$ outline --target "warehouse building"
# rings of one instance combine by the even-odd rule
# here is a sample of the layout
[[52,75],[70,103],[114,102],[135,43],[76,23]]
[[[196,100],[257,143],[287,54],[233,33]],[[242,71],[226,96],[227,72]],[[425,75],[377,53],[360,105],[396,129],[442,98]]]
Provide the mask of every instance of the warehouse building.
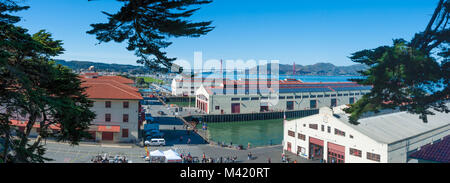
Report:
[[284,123],[284,130],[283,149],[306,158],[321,159],[326,162],[331,163],[397,163],[418,162],[416,158],[410,156],[418,151],[423,147],[440,141],[450,134],[450,113],[443,113],[435,111],[435,115],[428,116],[428,122],[424,123],[418,116],[410,113],[390,110],[385,110],[378,114],[372,113],[366,113],[358,122],[361,124],[355,125],[348,123],[348,115],[341,110],[347,106],[339,106],[332,109],[325,107],[320,109],[318,114],[298,119],[286,121]]
[[172,95],[177,96],[195,96],[195,93],[202,85],[206,87],[210,87],[221,86],[222,82],[221,84],[222,79],[201,78],[193,78],[177,77],[179,78],[175,78],[172,80],[171,89]]
[[204,112],[208,114],[231,114],[254,113],[280,111],[291,111],[315,109],[326,106],[327,107],[354,103],[365,94],[370,92],[371,86],[363,86],[353,82],[317,83],[305,83],[301,81],[293,79],[279,80],[248,80],[243,81],[239,80],[228,80],[223,82],[220,86],[208,87],[203,85],[196,91],[196,107]]

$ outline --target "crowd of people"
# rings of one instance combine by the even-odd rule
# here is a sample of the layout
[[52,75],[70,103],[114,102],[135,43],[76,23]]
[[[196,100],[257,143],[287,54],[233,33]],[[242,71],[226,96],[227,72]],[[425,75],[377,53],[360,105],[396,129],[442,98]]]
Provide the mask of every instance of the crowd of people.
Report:
[[105,153],[104,155],[100,154],[92,158],[91,161],[93,163],[130,163],[126,156],[123,155],[109,156]]

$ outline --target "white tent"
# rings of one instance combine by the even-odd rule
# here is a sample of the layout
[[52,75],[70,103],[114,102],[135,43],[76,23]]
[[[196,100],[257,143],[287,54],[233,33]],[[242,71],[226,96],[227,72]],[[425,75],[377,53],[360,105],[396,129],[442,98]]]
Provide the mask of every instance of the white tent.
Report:
[[176,152],[171,149],[169,150],[163,152],[163,153],[166,159],[166,162],[181,162],[182,160],[182,159],[177,152]]
[[165,155],[162,151],[158,150],[154,150],[156,151],[151,151],[150,154],[151,157],[164,157]]

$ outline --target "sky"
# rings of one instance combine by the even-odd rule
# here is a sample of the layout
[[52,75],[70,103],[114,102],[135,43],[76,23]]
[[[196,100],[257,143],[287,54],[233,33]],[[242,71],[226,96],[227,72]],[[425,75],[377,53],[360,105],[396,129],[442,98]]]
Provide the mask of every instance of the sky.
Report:
[[[308,65],[322,62],[326,62],[341,66],[355,64],[348,58],[353,52],[392,44],[392,39],[399,38],[410,40],[416,33],[424,30],[439,0],[316,0],[315,0],[215,0],[211,3],[203,6],[191,19],[195,21],[213,21],[214,30],[206,35],[199,38],[170,38],[173,44],[165,50],[169,56],[193,62],[194,58],[194,52],[202,52],[204,62],[209,59],[238,60],[278,60],[282,64],[293,64]],[[34,33],[42,29],[49,31],[55,39],[62,40],[66,51],[56,59],[90,61],[110,63],[138,65],[134,53],[126,50],[126,43],[116,43],[112,42],[99,44],[94,35],[89,35],[85,32],[90,30],[90,24],[107,22],[106,16],[100,12],[116,13],[123,4],[113,0],[98,0],[94,1],[82,0],[21,0],[23,5],[29,5],[30,9],[15,14],[23,18],[19,25],[29,29],[30,33]]]

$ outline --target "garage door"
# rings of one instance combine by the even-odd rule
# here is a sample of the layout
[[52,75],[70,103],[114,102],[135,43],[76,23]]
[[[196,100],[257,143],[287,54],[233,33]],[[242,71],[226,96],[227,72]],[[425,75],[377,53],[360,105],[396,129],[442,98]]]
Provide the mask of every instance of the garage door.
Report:
[[113,141],[113,132],[102,132],[102,140],[109,141]]
[[328,146],[328,161],[331,163],[344,163],[345,161],[345,147],[340,145],[328,142],[327,144]]

